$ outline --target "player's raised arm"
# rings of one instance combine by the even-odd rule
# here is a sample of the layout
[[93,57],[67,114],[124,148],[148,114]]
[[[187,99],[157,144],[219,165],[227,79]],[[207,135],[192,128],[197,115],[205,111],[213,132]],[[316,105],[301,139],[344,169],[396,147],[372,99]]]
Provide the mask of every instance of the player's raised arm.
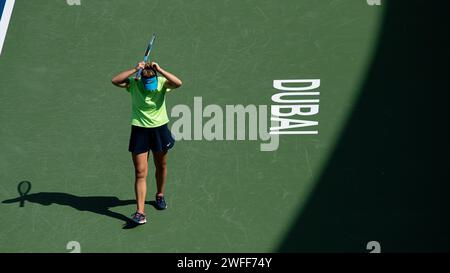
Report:
[[140,68],[144,68],[145,64],[144,62],[139,62],[135,68],[128,70],[122,72],[115,76],[112,80],[112,84],[119,87],[126,88],[129,84],[129,79],[128,79],[131,75],[136,73]]
[[166,84],[168,88],[174,89],[179,87],[182,85],[182,81],[177,77],[171,73],[165,70],[158,65],[158,63],[152,62],[151,64],[154,69],[165,77],[167,80]]

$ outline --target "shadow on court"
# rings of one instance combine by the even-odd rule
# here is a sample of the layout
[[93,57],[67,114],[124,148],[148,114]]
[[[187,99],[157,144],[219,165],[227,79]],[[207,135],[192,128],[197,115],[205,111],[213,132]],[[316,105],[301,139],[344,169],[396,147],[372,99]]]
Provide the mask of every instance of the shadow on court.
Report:
[[450,183],[447,159],[450,153],[449,144],[449,75],[449,50],[448,20],[449,3],[445,1],[430,2],[422,0],[410,1],[383,1],[385,12],[377,49],[359,98],[333,153],[324,168],[316,187],[306,205],[294,221],[290,230],[278,248],[278,252],[369,252],[365,245],[370,241],[379,241],[382,252],[450,252]]
[[[116,207],[136,204],[136,200],[121,200],[113,196],[91,196],[83,197],[65,193],[55,192],[39,192],[41,193],[25,194],[17,198],[2,201],[2,203],[20,203],[22,207],[25,201],[40,204],[46,206],[54,204],[65,206],[69,206],[80,211],[87,211],[120,220],[124,222],[123,229],[130,229],[137,226],[131,219],[119,213],[111,211],[110,209]],[[148,201],[145,203],[155,206],[155,201]]]

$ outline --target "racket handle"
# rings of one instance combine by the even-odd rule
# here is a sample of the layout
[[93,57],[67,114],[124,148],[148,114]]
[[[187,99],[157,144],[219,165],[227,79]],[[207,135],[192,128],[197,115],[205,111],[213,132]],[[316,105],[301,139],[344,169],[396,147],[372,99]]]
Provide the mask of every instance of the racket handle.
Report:
[[137,73],[136,72],[135,79],[136,81],[140,78],[142,70],[142,68],[140,68]]

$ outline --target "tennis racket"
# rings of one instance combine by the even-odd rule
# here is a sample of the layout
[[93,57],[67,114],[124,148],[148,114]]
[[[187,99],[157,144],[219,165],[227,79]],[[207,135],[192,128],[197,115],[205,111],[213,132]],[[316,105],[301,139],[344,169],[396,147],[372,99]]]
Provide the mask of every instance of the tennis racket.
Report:
[[[150,53],[152,49],[152,47],[156,37],[156,33],[153,33],[152,37],[148,45],[144,55],[144,62],[147,62],[149,58]],[[135,77],[136,82],[140,77],[141,77],[142,69],[141,67],[136,74]]]

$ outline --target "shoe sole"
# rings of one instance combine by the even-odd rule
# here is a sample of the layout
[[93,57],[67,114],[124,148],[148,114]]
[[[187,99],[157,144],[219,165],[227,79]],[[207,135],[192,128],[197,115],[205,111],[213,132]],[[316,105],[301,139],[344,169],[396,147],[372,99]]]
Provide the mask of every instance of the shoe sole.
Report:
[[142,222],[137,221],[133,220],[132,220],[134,223],[139,224],[144,224],[148,221],[145,220]]

